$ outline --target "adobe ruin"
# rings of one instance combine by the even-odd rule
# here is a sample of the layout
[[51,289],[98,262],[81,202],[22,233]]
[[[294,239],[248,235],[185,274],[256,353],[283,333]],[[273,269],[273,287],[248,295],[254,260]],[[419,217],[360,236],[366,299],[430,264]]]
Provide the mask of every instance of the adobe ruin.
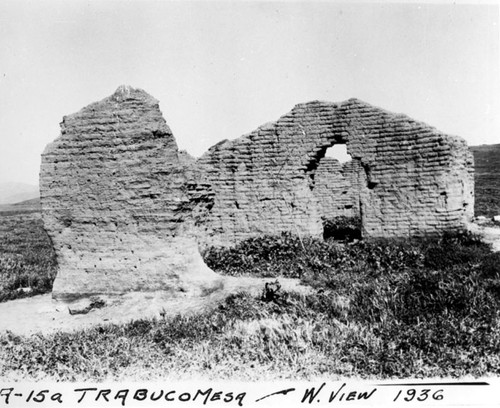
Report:
[[159,109],[158,101],[143,91],[122,86],[112,96],[86,107],[77,113],[63,118],[60,137],[46,147],[42,155],[40,182],[42,213],[45,228],[51,239],[56,253],[59,269],[53,288],[53,298],[68,300],[73,298],[101,294],[118,294],[130,291],[147,291],[168,290],[199,293],[206,289],[217,285],[220,278],[204,264],[193,237],[184,231],[184,219],[191,215],[191,203],[187,193],[184,165],[180,159],[176,142]]
[[[121,86],[113,95],[63,119],[60,136],[43,152],[40,179],[43,219],[56,251],[60,269],[54,285],[54,298],[68,298],[78,295],[123,293],[129,291],[177,290],[197,292],[218,284],[219,277],[204,264],[196,245],[233,245],[249,237],[286,232],[319,237],[323,235],[323,220],[343,216],[360,216],[363,238],[425,236],[464,228],[473,215],[473,159],[464,140],[458,137],[446,135],[427,125],[405,116],[388,112],[355,99],[337,103],[315,101],[298,105],[279,119],[235,140],[219,142],[197,160],[178,150],[175,140],[160,112],[157,101],[142,90]],[[334,144],[345,144],[352,160],[342,165],[324,154]]]
[[[274,234],[286,231],[298,234],[321,236],[323,230],[322,219],[343,215],[357,215],[361,216],[363,237],[410,237],[428,235],[464,228],[467,222],[473,215],[473,158],[462,138],[446,135],[423,123],[415,121],[404,115],[393,114],[352,98],[344,103],[312,102],[298,105],[276,122],[268,124],[245,136],[217,144],[197,161],[205,176],[205,183],[211,187],[215,201],[207,217],[208,231],[223,244],[230,244],[260,234]],[[325,156],[326,149],[336,144],[344,144],[353,160],[341,169],[338,164]]]

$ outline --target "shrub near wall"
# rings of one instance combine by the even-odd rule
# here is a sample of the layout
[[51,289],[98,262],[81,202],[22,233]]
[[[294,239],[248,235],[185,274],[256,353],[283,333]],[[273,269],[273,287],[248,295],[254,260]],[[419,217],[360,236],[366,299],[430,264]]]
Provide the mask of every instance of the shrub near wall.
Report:
[[[490,252],[490,248],[473,235],[467,233],[447,234],[442,238],[407,242],[359,242],[343,245],[331,240],[326,242],[311,240],[303,241],[296,237],[285,236],[246,241],[233,250],[218,251],[218,265],[212,257],[209,265],[219,272],[237,274],[245,272],[262,276],[277,276],[280,272],[280,268],[272,269],[277,259],[286,254],[288,262],[287,276],[299,277],[317,289],[317,293],[306,298],[307,306],[333,320],[330,324],[357,325],[363,328],[365,334],[348,337],[342,345],[342,356],[352,363],[361,374],[390,376],[433,375],[449,375],[456,376],[499,371],[500,339],[499,313],[500,307],[500,254]],[[265,243],[274,252],[262,254],[269,262],[257,257],[254,263],[247,252],[259,253],[259,243]],[[337,353],[339,349],[328,352]]]

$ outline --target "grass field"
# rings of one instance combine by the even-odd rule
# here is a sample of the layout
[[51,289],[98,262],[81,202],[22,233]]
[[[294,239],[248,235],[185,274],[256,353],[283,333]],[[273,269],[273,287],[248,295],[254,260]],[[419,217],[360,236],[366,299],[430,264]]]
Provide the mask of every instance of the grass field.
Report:
[[[217,309],[196,316],[134,321],[124,325],[100,326],[70,334],[40,335],[25,337],[7,333],[0,334],[0,377],[6,379],[101,380],[142,380],[191,378],[256,380],[355,377],[399,378],[444,376],[449,377],[500,375],[500,253],[492,253],[488,247],[471,234],[454,234],[438,239],[409,242],[387,241],[372,242],[301,239],[288,235],[250,239],[232,249],[210,248],[203,254],[207,264],[219,273],[234,276],[247,275],[273,278],[294,277],[313,287],[313,293],[306,295],[279,292],[264,299],[243,292],[229,296]],[[0,254],[1,300],[50,291],[55,271],[55,257],[41,223],[39,212],[12,211],[0,213]],[[500,214],[499,184],[494,173],[500,164],[494,153],[475,151],[478,168],[476,179],[476,211],[487,216]],[[31,286],[31,294],[18,289]]]
[[225,379],[301,379],[344,376],[390,378],[500,374],[500,253],[490,253],[489,248],[470,235],[448,236],[441,240],[400,243],[390,242],[341,244],[333,241],[307,240],[286,235],[279,237],[265,237],[245,242],[232,250],[212,249],[204,255],[210,266],[221,273],[237,275],[243,272],[250,275],[299,277],[315,289],[311,295],[283,294],[265,300],[241,293],[230,296],[215,310],[197,316],[135,321],[124,325],[102,326],[70,334],[24,337],[8,333],[0,335],[0,376],[7,378],[74,380],[189,378],[194,377]]
[[11,211],[0,213],[0,302],[26,296],[49,292],[56,274],[56,258],[49,239],[45,232],[39,211]]

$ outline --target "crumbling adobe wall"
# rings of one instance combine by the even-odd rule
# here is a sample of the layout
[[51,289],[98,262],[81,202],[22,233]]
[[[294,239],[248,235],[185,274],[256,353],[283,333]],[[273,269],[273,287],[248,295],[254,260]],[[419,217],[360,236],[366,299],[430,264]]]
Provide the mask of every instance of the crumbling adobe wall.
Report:
[[203,263],[195,241],[183,227],[185,219],[191,215],[190,196],[184,169],[191,161],[186,154],[179,154],[175,140],[160,112],[157,101],[144,91],[122,86],[113,95],[63,119],[60,137],[48,146],[42,156],[40,183],[43,220],[56,252],[59,270],[53,289],[53,296],[60,299],[99,294],[115,294],[130,291],[177,290],[197,292],[214,283],[218,276]]
[[[299,105],[278,120],[237,139],[217,144],[198,160],[178,150],[173,136],[161,114],[156,100],[142,90],[121,86],[113,95],[63,119],[60,137],[47,147],[42,156],[40,183],[43,221],[56,250],[59,267],[53,293],[55,298],[70,299],[77,296],[124,293],[130,291],[176,290],[197,293],[220,284],[220,278],[203,263],[197,245],[233,245],[246,238],[283,232],[320,237],[323,233],[322,218],[361,215],[363,237],[407,237],[434,234],[462,228],[473,214],[473,157],[462,139],[447,135],[403,115],[396,115],[354,99],[342,103],[312,102]],[[342,166],[325,156],[327,149],[338,143],[345,144],[353,161]]]
[[411,119],[405,115],[390,113],[356,100],[350,100],[341,107],[342,121],[346,126],[347,151],[355,158],[360,158],[367,175],[367,187],[361,191],[361,211],[364,237],[407,237],[439,234],[445,231],[465,229],[467,224],[473,216],[474,199],[473,158],[465,141],[461,138],[444,134],[425,124]]
[[[473,216],[473,160],[465,142],[460,138],[446,135],[423,123],[415,121],[404,115],[393,114],[354,99],[338,104],[318,101],[298,105],[290,112],[279,119],[235,140],[221,142],[210,149],[198,162],[206,177],[206,184],[211,185],[214,196],[213,206],[204,224],[205,230],[201,237],[202,241],[230,245],[243,239],[262,234],[277,234],[286,231],[303,235],[321,236],[323,229],[321,219],[322,214],[339,214],[339,207],[347,208],[343,198],[325,202],[328,188],[321,166],[327,148],[339,143],[346,144],[347,150],[353,159],[351,181],[357,187],[349,190],[350,200],[359,202],[352,204],[353,213],[360,211],[363,237],[406,237],[428,235],[464,228],[466,223]],[[332,198],[339,193],[338,189],[331,188]],[[342,191],[349,183],[344,176]]]

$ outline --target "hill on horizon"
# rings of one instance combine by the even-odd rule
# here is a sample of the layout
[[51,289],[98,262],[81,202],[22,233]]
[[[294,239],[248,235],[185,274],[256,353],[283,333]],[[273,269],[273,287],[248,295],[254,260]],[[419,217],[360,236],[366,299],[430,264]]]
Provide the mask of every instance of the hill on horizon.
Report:
[[39,189],[37,185],[27,184],[28,183],[8,182],[0,183],[0,204],[13,204],[28,200],[39,198]]

